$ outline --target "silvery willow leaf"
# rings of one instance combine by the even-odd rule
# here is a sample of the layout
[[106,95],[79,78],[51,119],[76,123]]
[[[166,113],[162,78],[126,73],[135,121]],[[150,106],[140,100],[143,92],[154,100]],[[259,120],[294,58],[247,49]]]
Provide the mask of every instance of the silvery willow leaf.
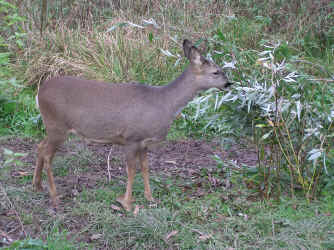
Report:
[[169,57],[177,57],[174,55],[170,52],[169,51],[169,50],[160,49],[163,54]]
[[320,149],[313,149],[308,153],[310,156],[308,158],[309,161],[315,160],[321,156],[322,152]]
[[128,21],[129,22],[127,22],[130,26],[139,28],[144,29],[144,27],[140,25],[136,24],[133,23]]
[[153,18],[151,18],[148,20],[143,19],[143,21],[144,23],[153,25],[155,28],[159,29],[160,27],[159,26]]

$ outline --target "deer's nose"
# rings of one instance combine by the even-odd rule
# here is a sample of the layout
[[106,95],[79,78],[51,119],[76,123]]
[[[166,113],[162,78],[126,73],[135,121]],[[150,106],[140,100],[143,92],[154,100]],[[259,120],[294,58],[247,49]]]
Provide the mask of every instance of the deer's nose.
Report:
[[227,82],[225,86],[226,87],[228,87],[232,85],[234,83],[230,82]]

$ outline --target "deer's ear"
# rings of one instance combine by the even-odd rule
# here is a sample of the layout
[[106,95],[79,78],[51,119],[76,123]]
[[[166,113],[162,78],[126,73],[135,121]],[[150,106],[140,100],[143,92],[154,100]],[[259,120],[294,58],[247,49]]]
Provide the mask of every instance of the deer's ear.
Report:
[[196,47],[192,46],[190,50],[188,59],[190,60],[191,64],[193,64],[197,66],[200,66],[206,63],[207,62],[205,58],[201,55],[199,50]]
[[193,46],[191,42],[187,39],[186,38],[183,42],[183,48],[185,57],[187,57],[190,61],[189,54],[190,56],[190,51]]
[[205,58],[201,55],[199,50],[194,46],[193,45],[189,40],[185,39],[183,42],[183,48],[185,56],[186,56],[191,63],[192,64],[199,66],[205,63],[206,62]]

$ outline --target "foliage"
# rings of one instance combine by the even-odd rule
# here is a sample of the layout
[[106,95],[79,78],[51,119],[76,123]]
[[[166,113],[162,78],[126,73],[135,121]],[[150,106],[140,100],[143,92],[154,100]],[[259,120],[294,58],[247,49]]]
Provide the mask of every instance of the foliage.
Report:
[[13,166],[22,166],[23,164],[23,162],[19,159],[26,156],[28,154],[26,153],[13,152],[12,150],[4,148],[3,151],[4,156],[5,160],[3,164],[4,167]]
[[1,0],[0,3],[0,17],[4,16],[0,20],[0,100],[0,134],[3,135],[10,133],[20,133],[19,131],[25,130],[24,132],[36,134],[32,131],[36,128],[33,117],[36,117],[36,111],[31,112],[31,106],[33,106],[31,99],[31,95],[23,92],[24,88],[21,81],[17,78],[21,78],[21,74],[15,74],[15,70],[13,67],[13,62],[18,59],[17,56],[25,47],[25,43],[26,33],[24,32],[22,23],[26,20],[19,13],[19,9],[14,4]]
[[[316,193],[324,183],[328,183],[328,177],[332,176],[328,169],[333,161],[331,150],[333,146],[333,121],[334,117],[332,79],[319,77],[333,77],[331,73],[315,72],[313,75],[298,64],[298,62],[315,65],[294,52],[294,47],[289,46],[287,42],[261,40],[261,44],[266,49],[262,51],[241,52],[235,47],[232,65],[243,68],[245,64],[250,64],[254,71],[242,70],[242,74],[234,78],[237,82],[232,90],[227,94],[222,96],[210,93],[193,101],[198,107],[194,118],[200,114],[204,117],[208,116],[207,110],[212,110],[212,104],[202,101],[209,99],[210,96],[215,98],[214,112],[220,108],[226,111],[226,104],[233,107],[231,117],[251,129],[247,132],[252,138],[257,147],[259,172],[263,173],[261,187],[262,191],[266,193],[266,197],[270,197],[274,189],[272,185],[278,186],[282,185],[281,179],[285,172],[289,174],[291,195],[293,195],[296,187],[302,189],[308,200],[315,197]],[[209,127],[226,121],[226,112],[218,112],[219,114],[210,119],[207,125]],[[222,34],[218,33],[216,39],[222,38]]]
[[30,238],[22,240],[18,240],[14,242],[8,247],[5,247],[2,249],[7,250],[12,250],[21,249],[31,250],[58,249],[62,249],[67,250],[76,249],[80,248],[85,247],[85,244],[78,244],[67,239],[68,232],[64,231],[60,233],[59,228],[55,228],[47,235],[47,239],[45,243],[40,239],[36,239]]
[[2,52],[3,47],[8,47],[12,49],[16,46],[18,48],[24,48],[24,42],[23,38],[25,37],[25,33],[22,28],[21,24],[25,19],[19,15],[19,11],[17,7],[13,4],[7,1],[1,0],[0,3],[0,16],[3,16],[0,20],[0,51]]
[[[14,5],[4,0],[0,0],[0,16],[2,17],[0,20],[0,64],[1,68],[0,73],[1,84],[4,84],[4,79],[11,78],[12,71],[10,67],[10,61],[12,54],[12,49],[16,47],[17,48],[23,48],[24,45],[23,38],[25,35],[20,25],[20,23],[25,19],[18,15],[18,8]],[[4,99],[5,96],[2,94],[0,97],[0,101]],[[0,85],[0,89],[3,90],[1,86]]]

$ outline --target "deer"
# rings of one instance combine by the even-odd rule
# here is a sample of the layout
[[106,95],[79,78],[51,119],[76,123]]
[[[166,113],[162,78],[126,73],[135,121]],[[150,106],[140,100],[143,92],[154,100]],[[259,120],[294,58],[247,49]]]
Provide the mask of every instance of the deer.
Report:
[[76,134],[91,142],[122,145],[124,147],[127,175],[126,192],[115,200],[126,210],[131,212],[133,199],[132,194],[132,189],[138,161],[141,169],[144,186],[144,196],[149,202],[154,202],[149,181],[149,167],[147,153],[152,146],[166,139],[169,128],[173,121],[187,104],[191,101],[198,92],[212,88],[222,90],[231,85],[222,69],[211,60],[207,60],[189,40],[185,39],[183,43],[184,55],[190,62],[186,69],[174,81],[162,86],[152,86],[136,83],[124,83],[120,84],[89,80],[84,80],[77,77],[67,76],[60,76],[43,82],[40,86],[36,97],[46,132],[46,137],[37,145],[37,157],[33,180],[34,191],[42,191],[41,175],[44,167],[46,171],[50,196],[53,208],[57,208],[59,201],[51,165],[58,147],[64,143],[70,133]]

